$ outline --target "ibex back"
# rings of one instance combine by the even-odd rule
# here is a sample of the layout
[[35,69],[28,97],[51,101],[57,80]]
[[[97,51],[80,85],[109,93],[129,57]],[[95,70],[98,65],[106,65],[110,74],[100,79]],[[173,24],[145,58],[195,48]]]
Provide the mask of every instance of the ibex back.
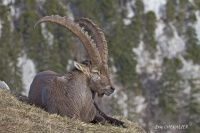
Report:
[[[104,35],[99,27],[92,21],[88,19],[84,18],[78,19],[74,22],[63,17],[57,16],[46,16],[42,18],[37,22],[35,26],[42,22],[48,21],[52,22],[57,23],[65,27],[75,34],[80,40],[86,49],[90,57],[91,61],[86,61],[79,63],[74,61],[75,68],[71,71],[63,75],[57,73],[52,71],[46,71],[38,73],[35,77],[31,85],[29,93],[29,102],[43,108],[50,113],[56,113],[62,116],[66,116],[79,119],[85,122],[95,122],[102,123],[106,120],[112,124],[119,126],[124,123],[108,116],[103,112],[99,109],[94,100],[95,94],[97,93],[99,97],[102,97],[104,94],[110,96],[115,90],[110,81],[107,62],[108,58],[108,54],[107,45]],[[94,38],[96,41],[96,45],[92,40],[79,24],[87,27],[94,34]]]

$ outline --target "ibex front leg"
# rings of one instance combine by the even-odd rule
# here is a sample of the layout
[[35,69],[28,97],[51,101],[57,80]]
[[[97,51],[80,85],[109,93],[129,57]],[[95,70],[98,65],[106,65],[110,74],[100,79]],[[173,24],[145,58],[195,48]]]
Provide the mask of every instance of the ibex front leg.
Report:
[[[94,106],[95,106],[97,111],[97,115],[95,117],[94,122],[99,122],[100,120],[103,121],[103,124],[105,120],[109,122],[111,124],[116,126],[120,126],[125,127],[124,124],[125,123],[114,118],[110,117],[104,113],[104,112],[100,110],[96,103],[94,101]],[[100,123],[102,123],[101,121]]]

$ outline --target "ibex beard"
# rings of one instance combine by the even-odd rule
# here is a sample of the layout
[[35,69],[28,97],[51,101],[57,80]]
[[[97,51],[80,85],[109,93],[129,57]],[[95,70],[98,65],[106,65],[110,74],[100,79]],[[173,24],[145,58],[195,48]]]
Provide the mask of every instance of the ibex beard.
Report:
[[[104,94],[108,96],[112,94],[115,90],[111,83],[108,68],[107,62],[108,56],[107,44],[104,35],[99,27],[92,21],[88,19],[84,18],[78,19],[74,22],[70,20],[66,19],[66,17],[62,17],[55,15],[57,16],[46,16],[42,18],[37,22],[35,26],[42,22],[48,21],[52,22],[57,23],[65,27],[75,34],[80,40],[85,47],[90,57],[91,61],[85,61],[81,63],[74,61],[75,68],[71,71],[63,75],[57,73],[52,71],[46,71],[38,73],[35,77],[30,87],[29,96],[29,103],[30,103],[45,109],[48,113],[54,113],[58,114],[62,116],[66,116],[79,119],[84,122],[88,123],[90,122],[99,123],[103,123],[107,121],[112,124],[118,126],[123,126],[123,122],[108,116],[102,111],[98,107],[94,100],[96,92],[101,98]],[[79,25],[79,24],[83,25],[90,29],[93,34],[97,44],[95,45],[91,39]]]

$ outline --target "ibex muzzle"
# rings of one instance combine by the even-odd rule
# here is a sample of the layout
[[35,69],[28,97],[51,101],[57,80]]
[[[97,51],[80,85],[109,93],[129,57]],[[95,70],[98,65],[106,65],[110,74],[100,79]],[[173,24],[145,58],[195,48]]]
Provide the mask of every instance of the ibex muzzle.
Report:
[[[65,18],[66,17],[55,16],[46,16],[40,19],[35,25],[35,27],[42,22],[48,21],[52,22],[57,23],[65,27],[75,34],[80,40],[86,49],[90,57],[90,61],[85,61],[81,63],[74,62],[75,69],[63,75],[57,73],[52,71],[46,71],[38,73],[35,77],[31,85],[29,93],[29,102],[43,108],[50,113],[56,113],[62,116],[74,117],[79,119],[85,122],[95,122],[102,123],[106,120],[112,124],[119,126],[124,123],[108,116],[99,109],[94,100],[95,93],[97,93],[101,98],[104,94],[110,96],[115,90],[111,83],[108,68],[107,62],[108,58],[108,53],[107,44],[104,35],[98,26],[88,19],[83,18],[79,19],[74,22]],[[90,29],[93,34],[96,41],[96,45],[88,35],[78,24],[85,26]]]

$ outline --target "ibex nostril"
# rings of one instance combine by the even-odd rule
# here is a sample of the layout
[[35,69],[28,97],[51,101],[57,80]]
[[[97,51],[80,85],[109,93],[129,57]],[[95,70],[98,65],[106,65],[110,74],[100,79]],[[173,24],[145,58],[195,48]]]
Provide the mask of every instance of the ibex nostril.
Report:
[[113,87],[110,88],[114,91],[116,89]]

